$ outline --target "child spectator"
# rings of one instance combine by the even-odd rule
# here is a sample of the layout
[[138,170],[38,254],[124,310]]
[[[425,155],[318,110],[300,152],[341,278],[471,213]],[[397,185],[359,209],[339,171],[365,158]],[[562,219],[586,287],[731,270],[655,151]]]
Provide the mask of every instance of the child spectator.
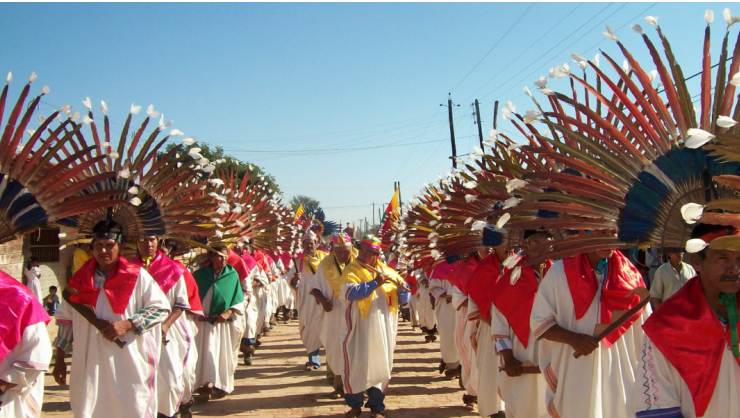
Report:
[[43,298],[43,305],[47,312],[49,316],[54,316],[55,312],[59,305],[59,297],[57,294],[57,286],[50,286],[49,290],[49,294]]

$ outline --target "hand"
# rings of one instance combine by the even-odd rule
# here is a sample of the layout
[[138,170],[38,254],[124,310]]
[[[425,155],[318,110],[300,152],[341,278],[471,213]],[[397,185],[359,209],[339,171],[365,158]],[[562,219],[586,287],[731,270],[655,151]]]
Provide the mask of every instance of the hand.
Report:
[[449,303],[447,304],[451,303],[452,299],[452,296],[446,296],[445,299],[446,299],[446,303]]
[[298,273],[295,273],[291,279],[291,284],[293,287],[297,286],[299,279]]
[[516,377],[522,375],[522,362],[516,359],[513,354],[513,349],[501,350],[501,354],[503,357],[504,363],[504,367],[499,370],[504,370],[508,377]]
[[166,321],[164,322],[163,322],[161,327],[162,335],[163,341],[170,327],[170,324]]
[[133,323],[128,320],[119,321],[109,322],[101,331],[105,339],[112,342],[119,338],[123,336],[128,332],[133,329]]
[[333,309],[333,303],[331,300],[324,298],[325,299],[321,301],[321,304],[325,312],[331,312]]
[[378,285],[379,286],[383,285],[385,282],[389,280],[388,277],[382,274],[378,274],[375,279]]
[[435,306],[435,301],[434,297],[430,294],[429,295],[430,302],[431,304],[433,310]]
[[599,341],[594,337],[590,335],[586,334],[573,333],[569,340],[568,344],[574,349],[576,353],[580,354],[582,356],[586,356],[592,353],[599,345]]
[[228,319],[229,318],[230,318],[232,313],[230,309],[220,315],[217,315],[215,319],[216,319],[216,323],[226,323]]
[[460,304],[456,310],[458,311],[462,309],[463,308],[468,306],[468,301],[467,299],[461,304]]
[[67,374],[67,366],[64,360],[62,355],[62,359],[60,362],[58,357],[52,372],[55,382],[61,386],[66,386],[67,384],[66,378]]

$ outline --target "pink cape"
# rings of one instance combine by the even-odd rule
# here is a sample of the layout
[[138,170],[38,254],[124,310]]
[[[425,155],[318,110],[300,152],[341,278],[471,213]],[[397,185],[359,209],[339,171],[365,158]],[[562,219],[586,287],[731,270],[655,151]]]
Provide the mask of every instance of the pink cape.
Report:
[[[157,251],[147,270],[157,283],[165,294],[174,286],[183,274],[182,268],[179,265],[159,251]],[[142,267],[145,265],[139,254],[130,261]]]
[[26,328],[41,322],[49,323],[50,319],[43,307],[29,289],[7,274],[0,270],[0,317],[0,362],[15,348],[20,341]]

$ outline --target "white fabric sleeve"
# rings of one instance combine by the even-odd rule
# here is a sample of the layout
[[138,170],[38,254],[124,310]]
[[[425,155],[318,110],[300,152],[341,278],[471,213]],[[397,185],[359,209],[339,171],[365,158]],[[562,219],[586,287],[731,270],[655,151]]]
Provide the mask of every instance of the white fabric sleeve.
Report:
[[509,338],[511,334],[510,326],[505,316],[496,308],[494,304],[491,304],[491,333],[493,338],[498,339]]
[[468,299],[456,286],[453,286],[452,297],[452,303],[455,309],[458,310],[461,305]]
[[530,319],[530,327],[535,339],[539,339],[548,329],[557,324],[556,320],[557,316],[557,279],[556,275],[565,275],[562,260],[552,266],[542,280],[535,298]]
[[189,300],[187,292],[187,287],[185,281],[184,276],[181,275],[179,279],[173,287],[175,298],[175,303],[173,308],[176,307],[182,308],[186,310],[190,308]]
[[[642,353],[638,366],[635,371],[636,382],[633,387],[633,403],[637,417],[651,417],[674,416],[669,413],[678,412],[680,417],[680,408],[681,404],[678,392],[682,382],[678,373],[652,343],[649,338],[645,336]],[[679,381],[675,380],[677,376]]]
[[444,286],[443,285],[439,279],[431,279],[429,282],[429,288],[430,292],[433,296],[435,299],[439,299],[441,295],[446,293],[446,292],[442,286]]
[[654,274],[652,283],[650,285],[650,291],[651,297],[663,300],[664,298],[664,288],[665,286],[664,281],[665,269],[659,267]]
[[26,328],[21,336],[21,340],[11,353],[15,353],[15,358],[12,365],[6,370],[0,370],[0,380],[17,385],[8,391],[21,391],[36,380],[39,374],[47,371],[52,355],[52,347],[50,343],[49,336],[44,322],[40,322]]

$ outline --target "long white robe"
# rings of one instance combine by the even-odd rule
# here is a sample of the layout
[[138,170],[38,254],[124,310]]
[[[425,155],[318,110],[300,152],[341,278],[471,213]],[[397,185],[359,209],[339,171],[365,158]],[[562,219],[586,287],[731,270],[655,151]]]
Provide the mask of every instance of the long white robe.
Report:
[[[332,300],[333,308],[331,312],[325,312],[322,308],[316,325],[319,331],[319,336],[322,344],[325,349],[326,361],[330,369],[337,375],[341,375],[344,368],[344,360],[342,351],[340,335],[337,331],[341,328],[343,316],[342,303],[338,294],[336,298],[333,297],[333,290],[329,284],[321,266],[319,266],[318,270],[311,282],[314,289],[318,289],[325,298]],[[333,266],[330,268],[337,268]]]
[[[539,364],[548,385],[546,393],[546,406],[551,416],[556,417],[626,418],[633,417],[632,410],[633,389],[638,371],[644,335],[641,327],[652,311],[648,305],[641,315],[620,339],[607,349],[603,341],[592,354],[575,359],[571,346],[542,339],[539,343]],[[562,261],[554,263],[542,281],[535,299],[530,322],[534,338],[540,338],[554,323],[570,331],[592,335],[600,317],[600,287],[589,309],[579,321],[575,319],[574,307]],[[597,278],[600,282],[603,278],[597,274]]]
[[269,315],[267,315],[269,298],[269,279],[266,273],[260,269],[255,279],[262,285],[257,287],[253,286],[253,290],[252,295],[255,300],[255,304],[258,314],[256,321],[256,327],[255,332],[257,336],[261,335],[267,323],[269,328]]
[[420,325],[419,312],[419,296],[420,294],[418,288],[416,294],[411,295],[408,306],[409,307],[410,319],[413,327],[417,327]]
[[[74,339],[72,354],[72,369],[69,382],[70,404],[76,418],[98,417],[103,418],[155,417],[158,409],[156,387],[158,362],[160,358],[161,327],[159,323],[140,336],[131,331],[119,338],[126,344],[122,349],[106,339],[85,319],[63,300],[55,315],[57,323],[71,321]],[[164,292],[143,267],[123,315],[114,314],[105,292],[101,291],[96,302],[95,311],[98,318],[110,321],[128,320],[142,309],[151,308],[170,310],[170,305]]]
[[0,380],[17,385],[0,395],[0,418],[35,418],[40,416],[43,402],[44,386],[44,373],[48,368],[52,355],[52,350],[45,322],[40,322],[26,327],[21,336],[21,340],[5,357],[0,363]]
[[310,269],[304,266],[301,274],[297,292],[297,307],[299,315],[299,334],[308,354],[316,350],[320,349],[322,345],[317,324],[319,318],[323,309],[316,301],[314,297],[310,295],[310,291],[315,287],[312,284],[314,274],[312,273]]
[[24,267],[23,272],[27,282],[27,286],[42,305],[43,303],[43,297],[40,280],[39,281],[40,271],[40,267],[33,267],[29,270]]
[[[170,417],[178,411],[184,389],[184,373],[186,358],[193,345],[193,333],[186,327],[184,313],[172,325],[167,333],[166,338],[169,342],[160,349],[160,360],[157,373],[158,412]],[[181,274],[180,279],[172,286],[166,294],[170,306],[190,309],[185,280]]]
[[241,282],[242,289],[246,306],[242,318],[244,322],[244,330],[242,338],[254,339],[258,335],[258,326],[259,310],[258,305],[259,301],[254,288],[253,287],[253,282],[257,277],[259,273],[259,268],[256,264],[250,272],[246,279]]
[[[244,322],[238,316],[235,321],[229,321],[225,323],[211,323],[203,321],[198,321],[198,334],[196,339],[199,356],[196,372],[196,387],[200,387],[206,383],[212,383],[215,387],[230,393],[234,388],[234,374],[238,361],[237,355],[243,330],[237,322]],[[213,289],[213,284],[202,302],[204,312],[209,312]],[[228,308],[233,310],[239,315],[243,314],[244,308],[244,303],[240,302]]]
[[340,298],[342,302],[342,325],[340,329],[340,337],[343,355],[346,359],[342,375],[345,393],[350,394],[360,393],[372,387],[385,391],[391,378],[398,321],[398,315],[391,312],[391,308],[388,303],[388,297],[381,287],[375,290],[377,296],[372,302],[367,317],[363,318],[359,308],[358,303],[349,301],[347,297],[348,292],[357,285],[350,283],[346,283],[341,286]]
[[188,311],[182,314],[183,322],[188,334],[192,339],[192,343],[184,361],[183,380],[183,387],[182,402],[186,402],[190,400],[196,388],[196,372],[198,361],[197,336],[198,332],[197,321],[197,316],[192,314]]
[[431,293],[435,298],[435,306],[434,310],[436,315],[438,331],[440,340],[440,348],[442,359],[450,368],[456,368],[459,361],[459,357],[455,340],[456,316],[456,312],[452,303],[448,303],[443,295],[452,296],[453,290],[452,284],[448,280],[431,279],[429,288]]
[[437,326],[437,322],[435,312],[430,302],[430,289],[427,280],[427,285],[420,284],[416,295],[417,299],[417,306],[419,309],[419,317],[420,325],[430,330]]
[[[649,338],[645,337],[643,353],[641,357],[637,383],[633,387],[635,400],[634,405],[638,418],[647,417],[676,416],[678,412],[685,418],[697,418],[694,402],[688,387],[682,377]],[[703,416],[707,418],[734,417],[740,413],[740,366],[734,357],[730,346],[726,345],[720,364],[720,368],[712,397]]]
[[498,392],[499,361],[495,351],[495,342],[491,334],[491,326],[481,319],[478,327],[476,361],[479,375],[478,386],[478,411],[481,417],[487,417],[504,409],[501,399]]
[[[505,403],[506,418],[523,418],[548,416],[544,400],[547,385],[543,374],[523,374],[517,377],[509,377],[503,370],[497,373],[499,392]],[[517,338],[507,319],[495,306],[491,303],[491,335],[496,340],[506,338],[510,341],[514,357],[522,363],[528,362],[535,366],[539,365],[539,358],[538,347],[540,343],[530,331],[528,346],[525,348],[521,341]],[[499,367],[505,367],[502,355],[497,355]]]
[[468,297],[463,294],[457,287],[453,286],[453,299],[452,304],[455,309],[455,342],[458,354],[459,361],[462,367],[461,374],[461,381],[466,391],[473,396],[477,396],[476,388],[477,384],[471,377],[473,373],[477,376],[477,371],[474,372],[474,353],[470,338],[471,335],[470,330],[474,321],[468,321],[468,306],[463,306],[464,302],[468,301]]

